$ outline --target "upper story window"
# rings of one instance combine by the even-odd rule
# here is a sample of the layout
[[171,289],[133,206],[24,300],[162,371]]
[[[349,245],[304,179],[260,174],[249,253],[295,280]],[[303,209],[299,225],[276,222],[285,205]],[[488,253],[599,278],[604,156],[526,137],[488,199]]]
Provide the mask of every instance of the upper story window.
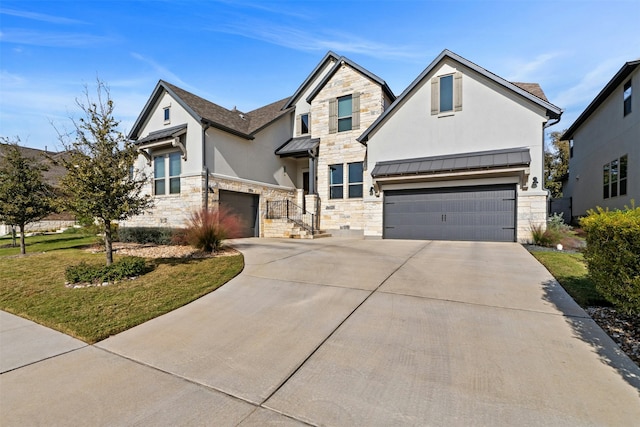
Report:
[[451,111],[453,111],[453,75],[449,75],[440,77],[439,82],[440,87],[439,106],[440,113]]
[[347,131],[360,128],[360,96],[359,92],[354,92],[353,94],[331,99],[329,102],[329,133],[333,133]]
[[165,123],[170,121],[170,107],[166,107],[163,109],[164,119]]
[[164,155],[154,156],[154,195],[176,194],[180,193],[181,156],[180,152],[173,152]]
[[296,136],[305,135],[309,134],[310,132],[310,114],[308,113],[304,113],[306,114],[301,114],[297,116],[296,125]]
[[456,72],[457,73],[434,77],[431,81],[431,114],[436,115],[462,111],[462,73]]
[[624,116],[628,115],[631,111],[632,105],[631,106],[632,98],[632,89],[631,80],[624,84],[623,101]]
[[625,155],[608,163],[603,166],[603,198],[606,199],[619,196],[623,196],[627,194],[628,157],[629,156]]
[[338,132],[347,131],[352,129],[352,95],[342,97],[338,98]]

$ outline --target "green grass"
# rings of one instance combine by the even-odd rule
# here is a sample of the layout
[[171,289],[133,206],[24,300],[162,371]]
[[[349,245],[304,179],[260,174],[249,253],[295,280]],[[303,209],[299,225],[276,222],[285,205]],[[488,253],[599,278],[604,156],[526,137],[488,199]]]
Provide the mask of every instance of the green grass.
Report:
[[77,264],[83,261],[92,264],[103,264],[105,254],[92,254],[79,249],[64,249],[18,257],[0,257],[0,309],[34,321],[80,339],[88,343],[94,343],[184,305],[214,290],[238,274],[243,268],[243,255],[196,259],[174,259],[148,260],[154,267],[153,271],[135,280],[125,280],[109,286],[72,289],[65,287],[64,273],[67,266]]
[[[66,233],[41,235],[33,236],[25,238],[26,250],[26,254],[44,252],[60,249],[79,247],[93,244],[97,242],[97,237],[94,235],[90,235],[82,233]],[[0,257],[4,256],[17,255],[20,253],[19,242],[19,238],[16,239],[17,247],[11,247],[12,241],[11,237],[0,238]]]
[[588,276],[588,271],[582,253],[554,252],[539,252],[535,251],[531,254],[545,266],[575,301],[583,308],[590,306],[608,306],[610,305],[602,295],[596,290],[595,285]]

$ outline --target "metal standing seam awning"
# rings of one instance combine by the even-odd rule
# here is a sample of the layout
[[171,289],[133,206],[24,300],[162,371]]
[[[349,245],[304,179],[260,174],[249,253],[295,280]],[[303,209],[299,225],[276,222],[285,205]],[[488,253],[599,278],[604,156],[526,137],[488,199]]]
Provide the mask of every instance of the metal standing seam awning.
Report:
[[320,138],[301,137],[296,138],[292,138],[287,141],[274,152],[281,157],[287,157],[302,158],[309,157],[309,151],[315,150],[318,146],[320,142]]
[[147,136],[136,141],[136,145],[138,146],[138,152],[144,156],[149,164],[151,163],[151,155],[147,150],[168,145],[180,148],[182,155],[182,157],[185,161],[187,157],[186,147],[180,140],[180,136],[186,133],[187,129],[187,124],[184,124],[149,133]]
[[413,179],[443,175],[461,175],[476,172],[521,172],[524,178],[528,176],[531,159],[528,147],[511,149],[497,150],[418,158],[389,161],[377,162],[371,174],[374,180],[396,179],[401,178]]

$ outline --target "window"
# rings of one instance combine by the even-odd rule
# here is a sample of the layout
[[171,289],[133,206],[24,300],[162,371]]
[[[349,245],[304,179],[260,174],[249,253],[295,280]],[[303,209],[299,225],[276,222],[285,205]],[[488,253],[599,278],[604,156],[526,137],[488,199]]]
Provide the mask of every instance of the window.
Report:
[[300,117],[300,133],[304,135],[305,134],[309,134],[309,114],[302,114]]
[[338,132],[347,131],[352,129],[352,96],[351,95],[338,98]]
[[329,100],[329,133],[333,133],[359,129],[360,125],[360,92],[354,92],[353,94]]
[[624,84],[623,100],[624,116],[628,115],[631,111],[632,93],[632,89],[631,80]]
[[603,198],[606,199],[613,197],[622,196],[627,195],[628,159],[627,154],[618,158],[603,166]]
[[452,74],[440,76],[431,78],[431,114],[436,115],[455,112],[462,111],[462,72],[456,72]]
[[363,162],[358,162],[356,163],[348,163],[348,178],[349,180],[348,195],[349,198],[363,198]]
[[449,75],[440,77],[440,92],[439,109],[440,113],[444,112],[453,111],[453,75]]
[[343,164],[338,164],[329,166],[330,174],[330,199],[339,199],[343,198],[343,184],[344,180],[343,171]]
[[621,197],[627,194],[627,172],[628,158],[626,154],[620,158],[619,183],[619,193]]
[[170,194],[180,194],[181,154],[178,152],[167,154],[154,157],[154,195],[163,195],[167,194],[167,186]]

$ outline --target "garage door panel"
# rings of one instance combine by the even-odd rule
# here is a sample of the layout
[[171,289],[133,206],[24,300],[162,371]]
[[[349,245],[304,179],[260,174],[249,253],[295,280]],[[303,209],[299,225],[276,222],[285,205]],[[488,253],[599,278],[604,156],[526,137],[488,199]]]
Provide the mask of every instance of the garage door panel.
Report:
[[257,211],[258,213],[259,196],[254,194],[243,193],[231,191],[220,190],[219,197],[220,204],[226,207],[240,217],[242,225],[238,237],[255,237],[259,236],[259,225]]
[[384,214],[384,238],[410,239],[515,241],[515,199],[516,191],[514,185],[501,185],[499,186],[465,187],[430,189],[394,190],[385,192]]

